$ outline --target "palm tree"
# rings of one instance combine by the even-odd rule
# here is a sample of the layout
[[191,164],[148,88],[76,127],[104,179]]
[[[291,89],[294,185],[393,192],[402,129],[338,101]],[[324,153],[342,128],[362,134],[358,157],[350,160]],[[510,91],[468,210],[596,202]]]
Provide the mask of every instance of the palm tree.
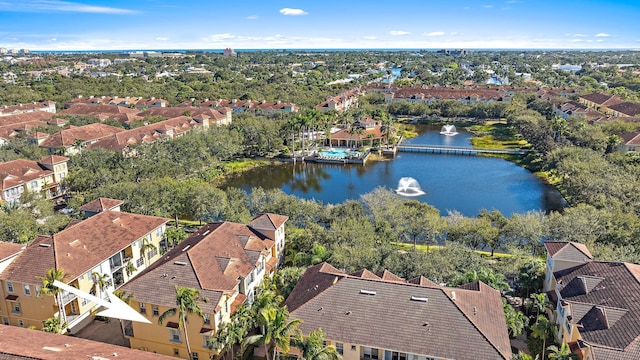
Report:
[[[133,294],[129,293],[126,293],[125,291],[118,289],[113,292],[114,297],[115,296],[127,304],[129,304],[132,298],[133,298]],[[122,319],[119,319],[120,325],[121,325],[121,329],[123,336],[126,336],[124,323]]]
[[92,277],[93,285],[92,292],[96,293],[98,298],[102,299],[104,290],[110,285],[110,279],[108,275],[97,272],[93,271],[95,272],[92,272]]
[[382,120],[382,130],[385,136],[386,145],[388,146],[389,144],[389,138],[391,133],[393,129],[393,119],[389,118],[387,118]]
[[579,359],[578,355],[571,352],[570,348],[567,343],[562,343],[559,349],[556,345],[548,346],[547,350],[549,351],[549,359],[566,360]]
[[503,308],[505,315],[506,322],[509,335],[512,338],[514,338],[521,335],[526,327],[529,323],[529,318],[519,311],[517,311],[509,304],[503,299]]
[[157,249],[155,245],[147,238],[144,238],[140,249],[140,255],[143,259],[145,266],[146,269],[147,265],[147,260],[145,255],[147,255],[149,250]]
[[323,344],[324,342],[324,333],[321,328],[313,331],[306,337],[302,337],[295,340],[294,344],[301,352],[301,360],[340,360],[341,356],[337,351],[336,347],[332,345],[327,346]]
[[535,324],[531,326],[531,336],[540,340],[542,340],[543,344],[542,349],[542,360],[545,360],[546,350],[545,352],[546,346],[546,341],[549,336],[549,333],[554,330],[554,325],[543,315],[538,316]]
[[531,310],[535,310],[536,312],[536,317],[537,317],[543,312],[549,308],[551,304],[549,302],[545,293],[540,293],[536,294],[531,294],[530,298],[529,307]]
[[[38,277],[42,282],[42,286],[38,294],[39,296],[44,295],[50,295],[54,296],[56,302],[58,307],[59,324],[61,325],[66,323],[66,315],[64,311],[62,299],[62,290],[55,285],[54,284],[55,281],[63,282],[69,276],[61,269],[56,269],[52,268],[47,271],[46,276],[42,277]],[[60,325],[60,332],[62,332],[63,327]]]
[[204,315],[198,303],[199,302],[208,302],[208,299],[201,297],[197,289],[185,287],[178,287],[176,284],[175,288],[176,294],[176,303],[177,307],[168,309],[161,314],[158,319],[158,324],[161,325],[167,317],[171,317],[177,314],[179,319],[178,321],[179,327],[183,332],[189,357],[190,359],[192,354],[188,337],[188,332],[186,328],[187,318],[187,314],[194,314],[203,319],[204,319]]
[[286,354],[290,349],[292,339],[297,335],[297,329],[302,321],[298,319],[289,320],[289,314],[285,307],[268,307],[262,309],[259,313],[259,317],[258,322],[263,325],[264,330],[262,334],[255,335],[247,338],[244,343],[255,344],[263,344],[267,360],[269,360],[269,353],[272,353],[271,360],[275,359],[277,348]]

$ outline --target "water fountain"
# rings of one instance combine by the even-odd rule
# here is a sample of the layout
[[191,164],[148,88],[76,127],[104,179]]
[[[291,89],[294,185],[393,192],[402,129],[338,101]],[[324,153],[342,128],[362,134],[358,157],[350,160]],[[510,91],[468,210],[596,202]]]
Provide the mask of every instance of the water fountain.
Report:
[[441,129],[440,134],[448,136],[453,136],[458,134],[458,133],[455,126],[450,124],[446,124],[448,125],[444,125]]
[[396,189],[396,193],[403,196],[418,196],[426,194],[421,188],[417,180],[411,177],[404,177],[399,180],[398,184],[398,188]]

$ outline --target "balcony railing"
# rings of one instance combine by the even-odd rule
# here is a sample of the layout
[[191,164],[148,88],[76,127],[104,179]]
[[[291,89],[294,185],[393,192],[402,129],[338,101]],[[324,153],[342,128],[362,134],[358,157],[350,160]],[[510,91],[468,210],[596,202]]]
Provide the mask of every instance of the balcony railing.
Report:
[[77,295],[66,291],[64,291],[61,293],[62,305],[65,305],[77,298]]

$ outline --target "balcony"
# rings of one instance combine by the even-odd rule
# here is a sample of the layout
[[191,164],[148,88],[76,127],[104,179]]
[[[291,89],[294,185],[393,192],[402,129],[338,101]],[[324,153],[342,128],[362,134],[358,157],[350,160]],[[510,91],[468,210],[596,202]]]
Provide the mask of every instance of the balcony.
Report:
[[63,291],[61,294],[62,304],[63,306],[66,305],[78,297],[74,294],[66,291]]

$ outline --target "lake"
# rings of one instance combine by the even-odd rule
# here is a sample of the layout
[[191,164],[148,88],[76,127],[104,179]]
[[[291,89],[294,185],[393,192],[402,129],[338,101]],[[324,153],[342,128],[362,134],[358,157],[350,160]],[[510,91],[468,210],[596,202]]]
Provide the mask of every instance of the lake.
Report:
[[[434,205],[444,216],[449,211],[457,211],[467,216],[476,216],[481,209],[498,210],[507,216],[532,210],[553,210],[563,207],[563,199],[553,187],[545,184],[529,171],[503,159],[474,156],[415,153],[398,153],[397,157],[379,161],[370,161],[365,165],[349,165],[306,163],[289,163],[253,169],[229,180],[224,187],[237,187],[249,192],[255,187],[267,189],[280,188],[286,193],[327,203],[337,204],[349,199],[359,199],[361,195],[382,187],[395,190],[401,178],[408,177],[416,179],[425,194],[411,198]],[[457,136],[444,136],[439,133],[441,127],[421,127],[420,135],[404,142],[409,143],[471,147],[470,140],[472,134],[460,129]]]

